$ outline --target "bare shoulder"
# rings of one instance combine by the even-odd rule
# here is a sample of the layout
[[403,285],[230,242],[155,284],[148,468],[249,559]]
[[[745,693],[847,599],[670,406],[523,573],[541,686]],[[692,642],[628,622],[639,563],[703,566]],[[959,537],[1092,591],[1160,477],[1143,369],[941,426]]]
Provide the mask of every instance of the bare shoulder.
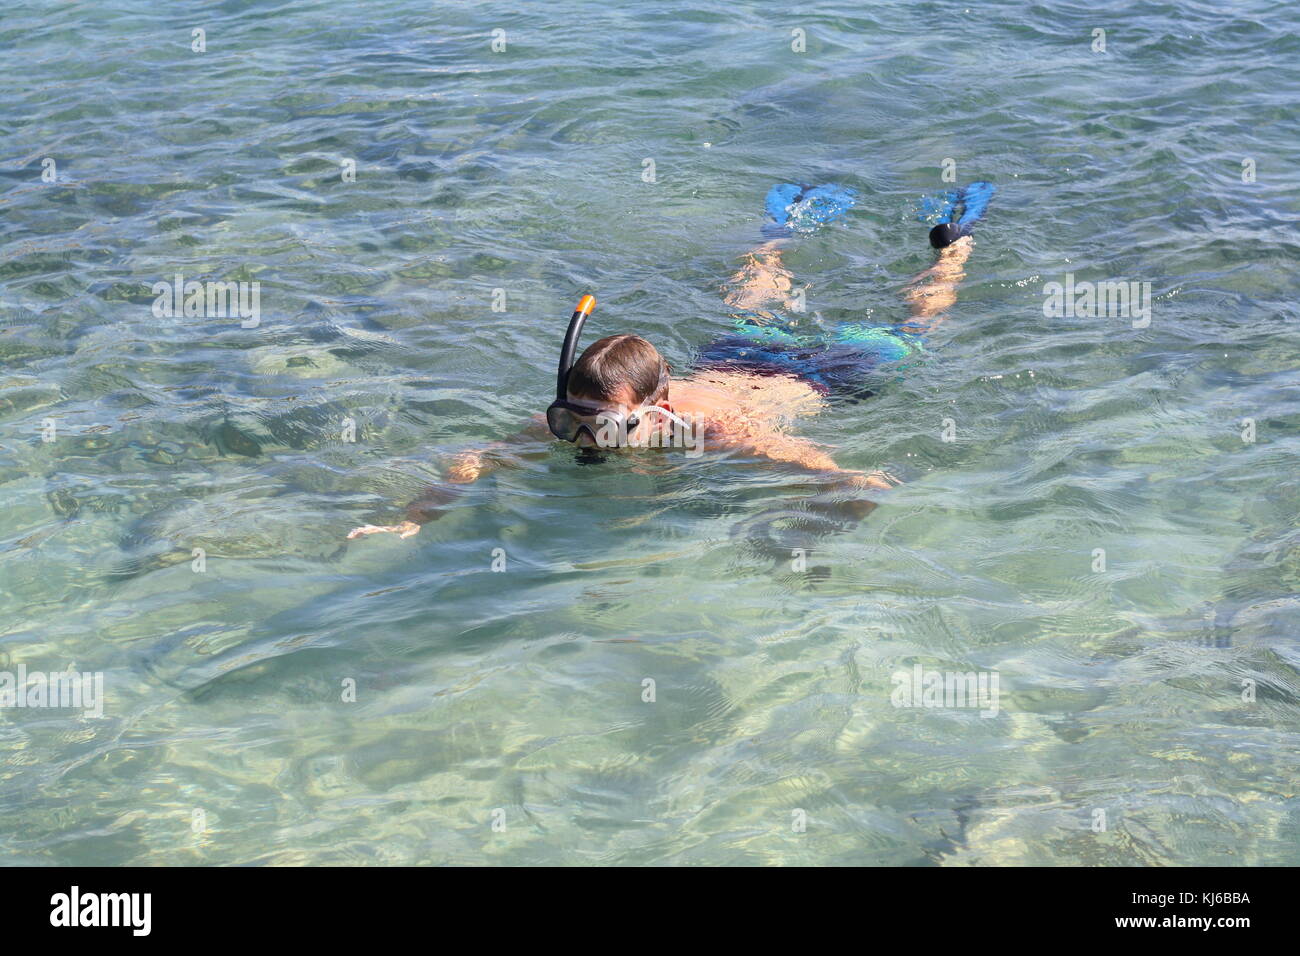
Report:
[[718,446],[748,448],[762,451],[775,442],[785,441],[784,427],[795,418],[816,414],[825,406],[821,395],[806,382],[790,376],[715,371],[697,372],[690,378],[674,384],[671,393],[674,408],[680,412],[696,415],[705,422],[708,440]]
[[721,412],[738,414],[763,420],[781,421],[816,414],[826,406],[823,398],[808,382],[791,375],[760,375],[752,373],[709,370],[695,373],[691,377],[673,385],[674,405],[680,394],[683,405],[697,405],[702,412],[711,409]]

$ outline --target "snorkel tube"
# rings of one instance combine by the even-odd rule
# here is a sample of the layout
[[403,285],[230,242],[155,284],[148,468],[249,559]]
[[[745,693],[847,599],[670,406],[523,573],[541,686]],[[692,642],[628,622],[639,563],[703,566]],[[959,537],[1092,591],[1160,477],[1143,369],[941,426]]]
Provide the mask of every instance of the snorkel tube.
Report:
[[578,342],[584,324],[596,305],[596,299],[590,294],[581,297],[570,319],[562,347],[556,378],[556,397],[547,409],[546,416],[548,427],[557,438],[568,441],[576,441],[578,431],[571,433],[566,420],[571,419],[574,409],[567,400],[569,375],[574,364]]
[[578,342],[583,326],[597,304],[594,296],[588,294],[582,296],[572,314],[564,339],[557,374],[556,401],[564,401],[567,396],[567,382],[569,373],[574,363]]

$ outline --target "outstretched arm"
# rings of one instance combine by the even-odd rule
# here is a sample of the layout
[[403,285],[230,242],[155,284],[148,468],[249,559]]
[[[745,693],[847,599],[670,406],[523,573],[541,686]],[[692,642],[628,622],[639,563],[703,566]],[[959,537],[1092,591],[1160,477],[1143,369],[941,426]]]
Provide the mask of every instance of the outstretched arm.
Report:
[[394,525],[365,525],[353,529],[347,537],[352,539],[378,533],[396,533],[403,539],[415,535],[422,525],[441,516],[445,506],[462,493],[460,486],[472,483],[497,468],[507,466],[519,460],[543,452],[539,445],[550,436],[543,419],[539,416],[525,429],[513,436],[480,449],[461,452],[452,456],[448,464],[445,484],[429,486],[418,498],[407,506],[404,521]]
[[859,488],[888,489],[901,482],[882,471],[864,472],[841,468],[826,451],[812,441],[775,430],[753,436],[747,444],[753,452],[774,461],[791,463],[811,471],[828,474],[841,479],[842,483]]
[[911,279],[905,287],[904,297],[911,307],[911,319],[901,327],[907,331],[923,333],[933,330],[944,318],[943,313],[956,302],[956,288],[965,275],[964,266],[973,248],[973,239],[969,236],[964,236],[940,251],[935,264]]
[[453,455],[448,465],[447,480],[459,484],[471,483],[501,467],[507,467],[527,457],[534,457],[544,452],[544,445],[553,439],[543,415],[536,415],[524,429],[508,438],[494,442],[481,449],[465,451]]

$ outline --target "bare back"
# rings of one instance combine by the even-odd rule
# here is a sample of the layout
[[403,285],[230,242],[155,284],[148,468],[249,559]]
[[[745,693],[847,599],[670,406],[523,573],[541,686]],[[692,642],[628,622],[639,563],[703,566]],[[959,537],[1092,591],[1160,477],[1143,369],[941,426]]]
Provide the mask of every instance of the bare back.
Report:
[[838,471],[838,467],[827,453],[811,442],[788,433],[785,428],[796,419],[815,415],[825,407],[824,399],[809,383],[792,375],[750,373],[709,370],[698,372],[686,379],[674,381],[670,387],[670,399],[675,412],[695,417],[704,424],[706,442],[712,446],[747,451],[775,460],[792,462],[811,469]]

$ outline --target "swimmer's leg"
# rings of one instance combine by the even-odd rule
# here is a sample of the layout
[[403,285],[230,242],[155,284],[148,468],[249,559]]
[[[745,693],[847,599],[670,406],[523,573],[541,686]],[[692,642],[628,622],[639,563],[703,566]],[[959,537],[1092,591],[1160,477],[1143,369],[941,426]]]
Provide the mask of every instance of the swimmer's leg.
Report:
[[940,218],[930,231],[930,244],[939,251],[937,262],[917,275],[904,286],[904,297],[911,307],[912,317],[899,328],[909,333],[920,334],[930,331],[944,318],[944,312],[955,303],[957,287],[965,275],[964,266],[972,250],[974,225],[984,216],[996,188],[991,182],[975,181],[959,190],[952,204],[942,212]]
[[724,298],[726,304],[744,312],[753,313],[762,325],[775,319],[768,309],[773,306],[789,308],[793,303],[793,274],[781,263],[781,242],[777,240],[766,243],[746,255],[740,269],[732,275],[726,287]]
[[782,244],[798,235],[806,235],[844,216],[856,203],[856,192],[851,188],[835,183],[814,186],[790,183],[779,183],[770,188],[764,200],[765,220],[761,233],[767,241],[747,256],[743,267],[731,278],[725,300],[729,305],[754,313],[760,325],[769,323],[776,318],[763,310],[773,305],[801,312],[801,305],[793,286],[793,276],[781,262]]

